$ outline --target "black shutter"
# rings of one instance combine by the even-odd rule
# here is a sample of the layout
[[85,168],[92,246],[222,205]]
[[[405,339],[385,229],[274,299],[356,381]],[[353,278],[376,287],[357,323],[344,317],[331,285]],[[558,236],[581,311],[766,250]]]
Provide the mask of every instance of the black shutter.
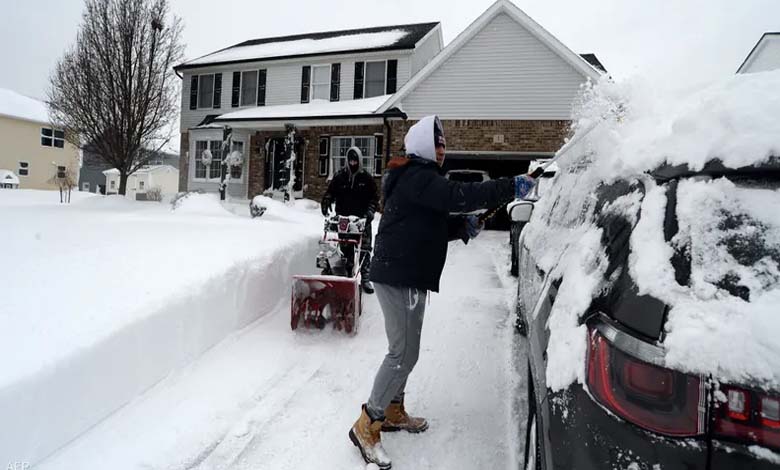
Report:
[[198,75],[193,75],[191,78],[190,102],[190,109],[193,110],[197,109],[198,93]]
[[354,85],[354,90],[353,99],[359,99],[363,98],[364,74],[364,62],[355,62]]
[[266,92],[266,81],[267,71],[264,69],[258,71],[258,76],[257,99],[257,106],[265,106]]
[[233,72],[232,85],[231,107],[239,107],[240,103],[241,79],[241,72]]
[[386,94],[394,94],[397,90],[397,60],[388,60],[387,63],[386,91]]
[[374,175],[378,176],[382,174],[382,167],[383,159],[382,157],[384,148],[383,150],[384,134],[375,134],[374,159]]
[[213,104],[213,108],[221,108],[221,98],[222,78],[222,74],[217,72],[214,76],[214,85]]
[[301,94],[301,103],[309,103],[309,95],[311,72],[311,66],[303,66],[302,71]]
[[331,65],[331,74],[330,97],[330,101],[339,101],[340,97],[340,63],[335,63]]
[[319,176],[327,176],[329,171],[329,144],[330,140],[329,136],[323,136],[320,136],[319,143],[319,155],[318,168]]

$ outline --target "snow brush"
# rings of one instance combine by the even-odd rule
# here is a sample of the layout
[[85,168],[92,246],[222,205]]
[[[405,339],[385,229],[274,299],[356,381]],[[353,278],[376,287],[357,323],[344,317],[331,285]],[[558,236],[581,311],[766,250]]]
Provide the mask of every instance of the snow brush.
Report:
[[[532,173],[527,175],[535,180],[542,176],[546,170],[562,156],[574,147],[575,144],[580,142],[596,128],[602,121],[595,121],[585,131],[567,142],[561,147],[551,159],[535,169]],[[478,218],[479,223],[483,224],[488,220],[493,217],[510,203],[514,201],[516,197],[512,196],[513,197],[481,214]]]

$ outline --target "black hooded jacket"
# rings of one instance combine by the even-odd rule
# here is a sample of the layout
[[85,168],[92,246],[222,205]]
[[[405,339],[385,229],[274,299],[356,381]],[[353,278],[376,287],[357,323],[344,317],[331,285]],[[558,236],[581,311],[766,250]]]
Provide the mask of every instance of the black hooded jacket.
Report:
[[459,238],[464,228],[464,217],[450,217],[450,212],[469,212],[480,209],[494,207],[512,198],[514,193],[513,181],[509,179],[500,179],[477,183],[466,183],[450,181],[439,174],[439,166],[433,161],[413,156],[400,167],[387,170],[383,182],[384,211],[379,226],[370,276],[370,281],[401,287],[409,287],[438,292],[440,278],[446,258],[448,241]]
[[335,202],[335,212],[340,215],[352,215],[365,218],[369,212],[372,214],[377,211],[378,203],[377,187],[373,177],[362,168],[352,174],[347,166],[335,174],[322,198],[322,205],[325,206]]

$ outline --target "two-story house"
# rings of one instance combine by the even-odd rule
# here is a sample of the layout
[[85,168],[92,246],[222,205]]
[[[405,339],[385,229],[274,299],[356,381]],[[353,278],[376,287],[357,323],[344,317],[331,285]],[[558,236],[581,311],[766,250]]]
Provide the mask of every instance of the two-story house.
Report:
[[42,102],[7,89],[0,89],[0,158],[0,170],[6,170],[6,177],[13,174],[19,182],[14,187],[25,189],[53,190],[59,188],[53,181],[58,172],[68,171],[77,178],[79,171],[79,149],[66,141],[64,131],[52,126],[49,120],[46,104]]
[[[406,118],[397,108],[376,111],[443,48],[440,23],[424,23],[328,32],[250,40],[176,66],[183,79],[181,137],[180,189],[217,191],[221,175],[223,127],[232,128],[232,147],[243,155],[244,165],[230,168],[229,194],[235,197],[251,197],[278,186],[284,173],[286,124],[294,124],[296,128],[295,197],[317,198],[324,192],[329,176],[345,165],[345,155],[348,148],[356,145],[363,152],[363,167],[379,177],[389,149],[391,121]],[[204,151],[209,151],[204,165]]]
[[[343,167],[346,150],[355,144],[363,151],[365,167],[379,176],[388,157],[402,151],[403,137],[410,126],[425,115],[436,114],[443,120],[448,145],[445,169],[464,168],[486,171],[493,177],[514,175],[526,171],[531,160],[550,157],[563,143],[569,129],[572,106],[584,82],[600,79],[605,71],[594,54],[576,54],[508,0],[498,0],[443,49],[440,23],[417,24],[251,40],[185,63],[175,69],[183,74],[181,163],[180,189],[217,191],[221,168],[220,149],[224,126],[233,128],[234,148],[248,155],[242,168],[232,168],[231,196],[251,197],[278,185],[284,159],[284,124],[295,124],[298,131],[296,180],[297,196],[319,199],[332,172]],[[202,156],[207,148],[214,157],[205,165]]]

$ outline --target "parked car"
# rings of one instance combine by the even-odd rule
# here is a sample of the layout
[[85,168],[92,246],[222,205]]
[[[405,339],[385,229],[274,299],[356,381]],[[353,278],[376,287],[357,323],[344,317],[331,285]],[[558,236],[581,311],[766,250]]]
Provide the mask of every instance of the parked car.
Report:
[[[747,334],[760,335],[762,323],[726,325],[709,322],[722,307],[747,314],[738,318],[767,319],[763,326],[774,332],[780,316],[768,317],[766,307],[750,301],[780,290],[780,217],[775,216],[780,206],[780,158],[733,170],[714,160],[696,170],[685,165],[669,166],[585,188],[578,187],[585,163],[564,168],[554,183],[567,189],[549,192],[553,199],[540,206],[523,200],[511,210],[530,224],[516,238],[519,272],[517,312],[519,329],[528,337],[528,413],[524,469],[780,469],[780,392],[772,381],[756,377],[778,373],[780,364],[770,362],[761,370],[751,367],[764,357],[777,358],[778,342],[772,338],[756,346]],[[542,243],[556,244],[558,234],[568,229],[573,249],[534,250]],[[585,313],[569,323],[556,310],[584,300]],[[653,282],[666,284],[679,295],[681,305],[665,301]],[[562,371],[547,366],[554,361],[579,372],[579,380],[557,377]],[[691,294],[695,286],[710,288],[711,299]],[[592,269],[598,276],[566,281]],[[700,360],[708,348],[717,353],[709,362]],[[668,274],[668,280],[646,280],[657,272]],[[722,370],[743,370],[736,379]],[[692,353],[668,356],[671,348]],[[672,266],[665,271],[657,266],[663,260]],[[579,356],[578,335],[585,336]],[[531,214],[543,206],[547,212]]]
[[[540,177],[531,193],[525,199],[518,199],[507,205],[507,213],[509,214],[510,224],[511,267],[510,269],[511,275],[518,276],[517,253],[517,246],[516,242],[522,229],[530,218],[533,208],[535,202],[539,200],[545,189],[550,184],[558,169],[557,164],[553,163],[548,166]],[[529,164],[528,173],[531,173],[537,168],[545,163],[545,161],[535,160]]]

